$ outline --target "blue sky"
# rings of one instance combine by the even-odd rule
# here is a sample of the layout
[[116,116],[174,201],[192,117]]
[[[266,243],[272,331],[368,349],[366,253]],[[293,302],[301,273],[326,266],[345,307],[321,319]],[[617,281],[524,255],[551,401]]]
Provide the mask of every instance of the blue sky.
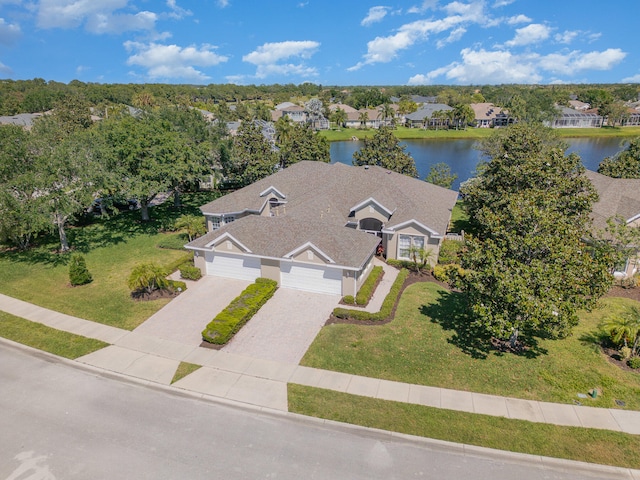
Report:
[[326,85],[392,85],[538,83],[601,83],[640,82],[640,42],[637,37],[640,0],[413,0],[396,2],[353,0],[0,0],[0,78],[27,79],[38,77],[67,83],[72,80],[105,83],[218,83],[261,84],[310,82]]

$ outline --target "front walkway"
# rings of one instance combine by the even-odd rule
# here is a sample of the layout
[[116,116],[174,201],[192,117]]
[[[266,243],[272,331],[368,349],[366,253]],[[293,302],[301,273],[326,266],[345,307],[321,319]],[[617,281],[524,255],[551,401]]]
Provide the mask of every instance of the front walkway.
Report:
[[[135,378],[153,384],[169,385],[180,362],[190,362],[203,367],[172,385],[203,398],[215,397],[249,404],[263,408],[287,411],[287,383],[294,383],[376,398],[460,411],[559,425],[604,429],[640,435],[640,411],[598,408],[568,404],[558,404],[409,384],[311,368],[289,363],[250,357],[224,351],[218,351],[164,339],[139,332],[132,332],[98,324],[52,311],[0,294],[0,310],[62,330],[92,338],[98,338],[113,345],[76,359],[80,363]],[[1,338],[1,342],[14,343]]]

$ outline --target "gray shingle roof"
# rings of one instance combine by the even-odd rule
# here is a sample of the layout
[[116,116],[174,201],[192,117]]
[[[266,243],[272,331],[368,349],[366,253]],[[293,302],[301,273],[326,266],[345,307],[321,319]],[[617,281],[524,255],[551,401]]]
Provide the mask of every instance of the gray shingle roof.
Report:
[[338,266],[360,269],[369,258],[380,241],[378,237],[360,231],[323,222],[305,221],[286,216],[280,217],[266,217],[251,215],[235,222],[230,223],[195,240],[187,245],[192,248],[205,248],[207,244],[226,234],[230,235],[249,249],[253,255],[264,257],[272,257],[281,258],[309,242],[330,258]]
[[436,103],[432,104],[425,104],[420,108],[416,111],[405,116],[407,120],[417,121],[421,121],[425,118],[431,118],[434,112],[440,110],[446,111],[453,110],[453,108],[445,104]]
[[260,193],[272,186],[285,195],[286,206],[283,211],[287,216],[309,221],[313,220],[327,222],[342,227],[348,222],[352,207],[372,198],[394,213],[385,226],[389,229],[414,219],[440,235],[445,235],[453,206],[457,199],[457,192],[375,166],[363,167],[353,167],[341,163],[327,164],[320,162],[301,162],[244,188],[215,200],[201,207],[203,214],[216,215],[246,211],[256,213],[262,210],[270,195],[259,197]]
[[592,215],[594,228],[599,229],[606,227],[606,223],[607,219],[615,216],[622,216],[624,220],[628,220],[640,214],[640,179],[622,179],[612,178],[587,169],[586,175],[595,187],[599,195],[599,201],[594,204]]

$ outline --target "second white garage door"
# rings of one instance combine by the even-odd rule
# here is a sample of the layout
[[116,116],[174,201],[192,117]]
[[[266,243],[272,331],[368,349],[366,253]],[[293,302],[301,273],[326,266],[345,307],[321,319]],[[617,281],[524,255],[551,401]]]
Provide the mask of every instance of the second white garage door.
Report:
[[342,294],[342,270],[326,268],[321,266],[305,265],[298,265],[283,263],[281,266],[281,286],[283,287],[321,293],[340,295]]
[[261,275],[260,259],[256,258],[215,254],[211,262],[207,262],[207,274],[212,275],[230,278],[253,281]]

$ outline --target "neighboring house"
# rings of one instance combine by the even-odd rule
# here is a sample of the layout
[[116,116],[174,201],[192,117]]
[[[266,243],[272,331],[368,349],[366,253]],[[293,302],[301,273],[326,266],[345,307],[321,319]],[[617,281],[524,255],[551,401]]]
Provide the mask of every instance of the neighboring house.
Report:
[[[627,225],[640,228],[640,179],[622,179],[612,178],[587,169],[586,174],[598,192],[599,200],[594,205],[592,211],[593,228],[596,232],[606,229],[608,218],[621,217]],[[623,265],[616,266],[614,275],[619,278],[631,277],[640,271],[640,245],[639,254],[628,258]]]
[[474,123],[475,121],[475,127],[480,128],[492,128],[496,126],[496,120],[499,115],[503,113],[502,108],[498,107],[491,103],[472,103],[470,106],[474,112],[475,116]]
[[[432,120],[433,113],[437,111],[449,111],[454,109],[446,104],[434,103],[428,103],[430,104],[425,104],[416,111],[405,116],[407,126],[412,127],[424,128],[440,126],[441,121],[436,119]],[[434,122],[438,122],[437,126]]]
[[[380,114],[379,110],[375,109],[359,109],[361,110],[347,111],[347,120],[345,123],[345,128],[378,128],[383,124]],[[364,113],[366,113],[368,119],[363,127],[361,117],[361,115]]]
[[195,263],[204,274],[251,280],[261,276],[276,280],[283,287],[340,295],[355,295],[372,268],[372,261],[381,244],[388,259],[409,259],[410,247],[418,247],[433,251],[436,261],[440,244],[445,235],[457,197],[457,192],[375,166],[355,167],[339,163],[332,164],[305,161],[293,165],[253,184],[201,206],[209,232],[185,246],[195,252]]
[[307,112],[305,108],[294,104],[290,102],[285,102],[276,106],[274,110],[271,111],[271,118],[274,123],[281,117],[288,117],[293,123],[306,123],[304,122],[314,123],[314,128],[322,130],[329,128],[329,121],[322,115],[313,121]]
[[591,113],[583,111],[579,111],[566,107],[558,107],[558,116],[551,122],[547,125],[553,128],[598,128],[602,127],[603,121],[603,117],[595,113]]
[[571,108],[578,111],[583,111],[588,110],[591,108],[589,103],[582,102],[577,100],[570,100],[568,103]]

